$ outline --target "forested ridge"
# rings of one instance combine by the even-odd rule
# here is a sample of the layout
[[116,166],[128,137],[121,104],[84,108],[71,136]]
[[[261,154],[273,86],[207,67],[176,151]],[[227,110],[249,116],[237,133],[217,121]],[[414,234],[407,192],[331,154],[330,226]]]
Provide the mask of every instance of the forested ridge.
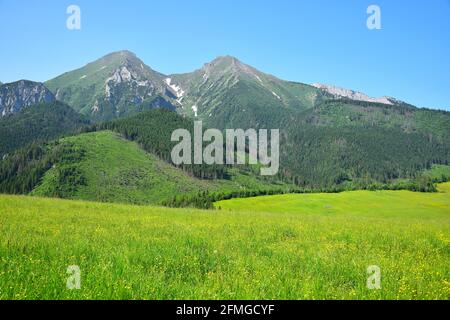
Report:
[[[172,164],[171,157],[172,148],[179,142],[172,142],[171,139],[172,132],[177,129],[187,129],[193,138],[193,121],[182,117],[174,112],[164,109],[158,109],[146,112],[127,118],[95,125],[87,129],[92,131],[111,130],[120,133],[127,139],[136,142],[146,151],[156,155],[165,161]],[[227,177],[227,172],[225,166],[221,165],[193,165],[186,164],[179,167],[198,178],[205,179],[223,179]]]
[[23,109],[20,112],[0,118],[0,156],[37,141],[50,141],[63,135],[75,133],[82,127],[90,123],[88,119],[65,104],[58,102],[54,102],[31,106]]
[[[78,185],[84,183],[84,179],[80,173],[75,167],[71,165],[81,160],[84,154],[83,150],[74,148],[72,144],[55,142],[49,143],[41,142],[43,143],[33,143],[26,147],[22,148],[7,156],[0,163],[0,192],[14,194],[28,194],[40,183],[43,176],[49,169],[57,165],[58,177],[61,181],[60,185],[69,186],[65,189],[75,188]],[[51,196],[62,197],[70,191],[68,190],[58,190]]]

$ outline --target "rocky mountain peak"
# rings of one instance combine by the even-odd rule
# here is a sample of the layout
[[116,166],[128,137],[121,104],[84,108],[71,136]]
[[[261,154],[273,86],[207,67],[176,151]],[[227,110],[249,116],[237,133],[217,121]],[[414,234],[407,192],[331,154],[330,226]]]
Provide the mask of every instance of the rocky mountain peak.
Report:
[[140,60],[133,52],[127,50],[123,50],[121,51],[113,52],[108,54],[97,60],[99,62],[108,63],[120,61],[122,63],[135,61]]
[[259,71],[252,67],[242,62],[236,58],[232,56],[227,55],[225,56],[220,56],[208,63],[202,68],[205,73],[222,73],[244,74],[250,74],[252,75],[260,73]]
[[369,96],[364,93],[336,86],[329,85],[317,83],[312,85],[332,95],[337,98],[348,98],[352,100],[364,101],[376,103],[381,103],[386,104],[393,105],[399,102],[399,101],[393,98],[387,97],[386,96],[382,97],[375,98]]
[[[47,82],[50,89],[55,92],[58,99],[70,105],[76,110],[97,120],[108,120],[128,114],[140,109],[142,105],[146,108],[165,106],[173,108],[171,104],[177,98],[176,94],[165,81],[167,77],[153,70],[149,67],[132,52],[125,50],[111,53],[80,68],[64,74]],[[92,92],[85,96],[84,92]]]
[[47,103],[55,101],[55,96],[41,83],[25,80],[21,80],[16,82],[0,85],[0,112],[1,116],[16,113],[26,107],[43,103]]

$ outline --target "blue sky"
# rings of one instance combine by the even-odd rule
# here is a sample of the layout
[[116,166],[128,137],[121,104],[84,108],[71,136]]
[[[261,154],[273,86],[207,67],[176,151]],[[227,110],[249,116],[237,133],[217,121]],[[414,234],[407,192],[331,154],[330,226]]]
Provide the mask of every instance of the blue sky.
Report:
[[[0,0],[0,81],[9,82],[24,78],[37,81],[45,81],[66,71],[77,68],[110,52],[125,49],[135,52],[143,61],[154,69],[167,74],[191,71],[220,55],[230,54],[265,72],[273,74],[283,79],[309,83],[322,82],[362,91],[372,96],[393,96],[419,106],[450,110],[450,0],[395,0],[308,0],[238,0],[172,0],[168,1],[140,0],[115,1],[107,0],[38,0]],[[81,7],[81,30],[71,31],[66,28],[66,9],[71,3]],[[373,3],[381,7],[382,30],[370,30],[366,27],[367,7]]]

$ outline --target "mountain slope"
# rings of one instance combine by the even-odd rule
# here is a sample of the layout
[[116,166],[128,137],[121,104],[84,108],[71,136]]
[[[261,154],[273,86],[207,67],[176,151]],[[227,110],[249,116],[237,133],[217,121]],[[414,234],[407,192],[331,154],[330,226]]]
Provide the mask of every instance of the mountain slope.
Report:
[[190,165],[178,167],[173,166],[170,160],[171,148],[177,143],[169,141],[173,128],[184,128],[192,131],[192,122],[171,111],[165,110],[151,110],[132,117],[93,126],[91,132],[61,139],[47,143],[36,143],[6,155],[0,162],[0,193],[16,193],[27,194],[31,192],[35,195],[102,201],[145,204],[150,203],[161,203],[179,196],[194,195],[201,191],[226,193],[250,190],[270,190],[293,187],[273,179],[265,179],[256,174],[258,167],[230,167],[222,166]]
[[297,184],[314,186],[348,184],[363,187],[375,182],[387,183],[400,178],[413,178],[421,171],[429,168],[434,164],[450,164],[450,112],[427,110],[404,105],[398,106],[340,99],[327,101],[290,119],[285,119],[282,124],[281,161],[285,176],[297,177]]
[[109,120],[125,116],[145,110],[159,107],[176,109],[172,102],[175,98],[174,94],[164,81],[165,76],[153,70],[145,64],[132,53],[128,51],[121,51],[112,53],[81,68],[64,74],[45,83],[49,89],[54,92],[57,99],[68,104],[78,111],[88,116],[95,121]]
[[205,65],[200,69],[188,74],[171,75],[167,80],[180,92],[178,100],[182,106],[181,113],[204,120],[212,126],[221,128],[225,125],[231,126],[235,124],[247,122],[247,127],[252,123],[263,123],[265,116],[261,116],[261,113],[268,113],[274,116],[281,113],[302,110],[312,107],[322,100],[326,95],[323,91],[308,85],[280,80],[274,76],[263,73],[233,57],[226,56],[220,57]]
[[[83,155],[76,161],[68,161],[56,165],[45,174],[41,184],[32,191],[31,195],[48,196],[54,196],[75,199],[91,200],[107,202],[134,203],[139,204],[156,203],[175,194],[206,190],[209,185],[205,182],[191,177],[182,171],[173,167],[154,156],[145,152],[134,143],[123,139],[117,134],[104,130],[103,132],[90,133],[63,139],[60,143],[67,143]],[[78,173],[79,178],[75,179],[74,172]],[[79,183],[72,183],[76,179]],[[71,175],[66,174],[71,171]]]
[[[65,74],[47,83],[57,95],[58,99],[68,101],[73,107],[97,121],[127,116],[148,109],[164,107],[177,110],[183,117],[177,116],[176,112],[144,112],[128,118],[100,124],[94,129],[99,130],[112,130],[139,144],[147,151],[170,163],[170,151],[173,145],[170,140],[171,132],[178,128],[192,128],[192,119],[199,119],[205,121],[205,126],[221,129],[231,128],[280,129],[281,139],[281,151],[279,179],[302,186],[331,189],[338,184],[365,187],[374,183],[389,183],[397,179],[413,178],[421,171],[429,168],[434,164],[448,164],[450,160],[450,113],[417,108],[389,97],[378,103],[361,94],[350,91],[332,92],[304,84],[285,81],[264,73],[229,56],[220,57],[191,73],[165,76],[148,68],[131,52],[117,52],[104,57],[80,69]],[[182,166],[190,175],[204,179],[228,179],[228,169],[223,166],[204,166]],[[249,176],[255,177],[255,172],[248,172]]]
[[159,204],[176,196],[180,195],[184,196],[204,191],[217,191],[228,192],[245,190],[250,187],[252,190],[278,188],[284,185],[267,183],[254,177],[245,175],[241,170],[229,169],[228,179],[204,180],[193,177],[186,172],[169,164],[158,157],[141,149],[137,143],[125,139],[119,134],[109,131],[99,131],[69,137],[47,144],[35,145],[18,151],[10,155],[0,162],[0,193],[18,193],[42,196],[110,202],[142,204]]
[[54,95],[41,83],[25,80],[21,80],[16,82],[5,84],[0,84],[0,113],[1,117],[19,112],[24,108],[43,103],[47,103],[55,101]]
[[2,138],[0,141],[0,156],[24,146],[34,141],[51,140],[65,134],[72,133],[78,129],[89,124],[89,121],[84,117],[65,104],[56,101],[51,103],[45,103],[23,109],[19,112],[0,118],[0,135]]
[[346,99],[340,99],[338,100],[329,100],[320,104],[313,108],[302,113],[300,118],[302,122],[311,124],[320,127],[332,127],[341,128],[345,127],[358,128],[396,128],[405,133],[419,133],[430,137],[430,141],[435,138],[442,142],[449,141],[450,137],[450,112],[444,111],[424,109],[420,109],[407,104],[391,105]]

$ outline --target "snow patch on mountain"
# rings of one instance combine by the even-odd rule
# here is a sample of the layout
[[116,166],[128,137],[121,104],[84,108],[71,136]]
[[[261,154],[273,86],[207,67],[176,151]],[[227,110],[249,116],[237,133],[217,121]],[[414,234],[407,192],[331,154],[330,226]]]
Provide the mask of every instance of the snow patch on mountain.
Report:
[[194,113],[195,117],[199,116],[198,115],[197,111],[198,113],[198,107],[195,105],[192,106],[192,110]]
[[181,98],[183,97],[185,92],[184,91],[181,87],[175,84],[172,84],[172,80],[171,78],[167,78],[164,80],[167,85],[172,89],[177,97],[177,98]]
[[92,114],[93,113],[95,113],[99,112],[99,104],[98,100],[96,100],[94,105],[91,109]]
[[254,74],[254,75],[258,81],[262,84],[263,84],[263,82],[261,78],[256,74]]
[[272,90],[272,94],[277,98],[280,100],[282,100],[280,96],[274,92]]

